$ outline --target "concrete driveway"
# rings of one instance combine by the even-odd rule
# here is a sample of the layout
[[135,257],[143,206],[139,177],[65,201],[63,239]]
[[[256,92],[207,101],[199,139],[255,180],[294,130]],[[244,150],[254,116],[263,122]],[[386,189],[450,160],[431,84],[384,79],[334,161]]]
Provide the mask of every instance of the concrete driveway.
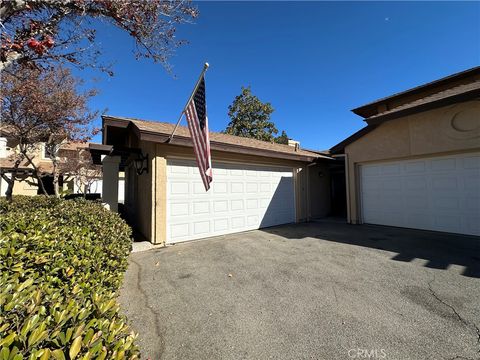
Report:
[[197,241],[130,255],[130,264],[120,296],[122,308],[134,330],[138,333],[143,359],[383,359],[480,359],[480,239],[476,238],[375,226],[353,226],[338,222],[325,221],[313,223],[285,226]]

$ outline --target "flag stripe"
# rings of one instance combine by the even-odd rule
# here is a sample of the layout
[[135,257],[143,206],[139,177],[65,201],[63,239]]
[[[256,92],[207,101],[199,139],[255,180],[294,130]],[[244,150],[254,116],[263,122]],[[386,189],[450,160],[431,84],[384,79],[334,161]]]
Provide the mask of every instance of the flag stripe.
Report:
[[[200,160],[204,158],[205,154],[199,140],[198,132],[195,126],[195,121],[190,120],[189,122],[189,126],[191,134],[191,135],[194,145],[195,154],[198,155],[198,165],[201,166],[202,173],[203,171],[203,161]],[[192,105],[188,107],[188,115],[190,119],[194,119],[194,115],[192,110],[193,106],[193,103]]]
[[205,156],[205,153],[199,140],[200,137],[194,120],[190,120],[194,118],[193,110],[194,108],[193,101],[187,109],[187,118],[192,139],[194,143],[194,151],[199,168],[201,177],[204,184],[205,188],[209,188],[205,174],[205,169],[203,160]]
[[[197,136],[195,137],[198,143],[199,149],[202,153],[202,158],[204,158],[206,149],[204,140],[202,136],[200,136],[200,134],[201,130],[200,130],[198,122],[194,121],[192,121],[192,125]],[[193,119],[198,118],[196,111],[195,104],[194,106],[194,101],[193,99],[190,109],[192,116]]]
[[208,128],[208,118],[206,114],[205,85],[204,77],[202,77],[195,93],[185,109],[185,113],[187,118],[188,126],[193,143],[194,151],[201,178],[206,190],[209,190],[212,179],[211,157],[210,150],[210,146]]
[[[199,168],[200,172],[200,175],[205,188],[208,190],[209,186],[209,185],[206,180],[207,180],[205,176],[202,176],[203,171]],[[201,162],[201,160],[199,156],[198,152],[194,151],[197,163],[198,164],[202,163]]]
[[[201,133],[200,133],[198,124],[196,121],[192,121],[193,132],[195,133],[194,140],[197,144],[196,147],[198,150],[200,159],[202,159],[201,163],[202,167],[202,173],[205,169],[204,168],[204,163],[206,163],[202,160],[205,159],[206,155],[206,149],[202,140],[202,138]],[[194,103],[193,105],[193,102],[190,108],[190,112],[194,120],[196,116]]]

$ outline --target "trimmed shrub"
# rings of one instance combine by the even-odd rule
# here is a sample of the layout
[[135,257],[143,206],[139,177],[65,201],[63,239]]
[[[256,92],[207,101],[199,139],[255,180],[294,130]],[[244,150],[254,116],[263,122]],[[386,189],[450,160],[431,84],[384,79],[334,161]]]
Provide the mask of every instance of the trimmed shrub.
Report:
[[39,359],[138,359],[138,349],[134,343],[136,335],[127,328],[124,318],[120,315],[116,295],[127,266],[127,257],[131,249],[131,229],[117,214],[105,210],[101,204],[82,200],[64,200],[51,197],[24,197],[18,196],[10,203],[0,199],[0,360]]

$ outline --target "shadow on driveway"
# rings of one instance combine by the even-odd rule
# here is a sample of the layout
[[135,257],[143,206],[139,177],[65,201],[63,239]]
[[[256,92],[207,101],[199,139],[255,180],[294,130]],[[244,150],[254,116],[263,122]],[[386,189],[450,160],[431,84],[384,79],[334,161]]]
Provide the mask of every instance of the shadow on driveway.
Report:
[[399,228],[371,225],[351,225],[336,220],[326,219],[305,224],[291,225],[262,229],[262,231],[291,239],[315,238],[323,240],[383,250],[396,253],[391,259],[397,261],[410,262],[415,259],[426,259],[425,267],[437,269],[446,269],[451,265],[459,265],[465,268],[461,275],[471,277],[480,278],[480,237]]

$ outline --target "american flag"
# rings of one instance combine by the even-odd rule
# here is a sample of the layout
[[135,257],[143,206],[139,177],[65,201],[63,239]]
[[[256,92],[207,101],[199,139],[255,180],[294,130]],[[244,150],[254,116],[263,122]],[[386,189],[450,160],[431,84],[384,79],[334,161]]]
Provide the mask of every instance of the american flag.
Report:
[[193,143],[194,152],[196,157],[197,163],[202,180],[207,192],[209,190],[212,179],[212,173],[210,147],[207,112],[206,111],[205,84],[205,80],[203,75],[196,90],[191,100],[187,105],[185,109],[186,116],[190,133]]

